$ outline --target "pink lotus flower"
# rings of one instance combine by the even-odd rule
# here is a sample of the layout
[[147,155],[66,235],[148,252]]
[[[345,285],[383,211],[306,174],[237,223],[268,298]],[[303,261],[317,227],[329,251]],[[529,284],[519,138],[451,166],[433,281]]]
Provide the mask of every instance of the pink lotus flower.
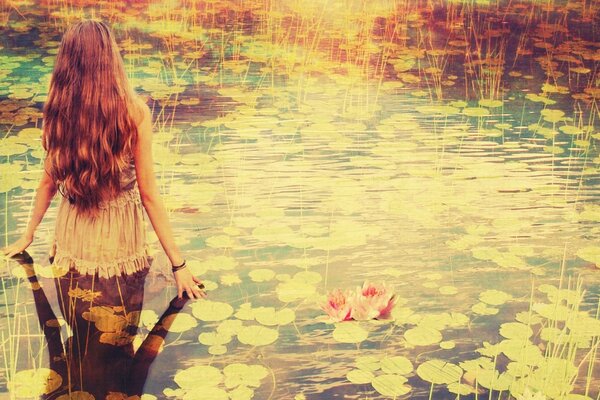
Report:
[[396,296],[388,290],[385,283],[377,284],[365,281],[362,288],[358,287],[351,301],[352,309],[351,317],[356,320],[383,319],[389,318],[396,301]]
[[348,301],[349,294],[348,292],[344,293],[339,288],[334,291],[329,293],[328,296],[327,303],[321,307],[328,315],[331,319],[337,322],[342,321],[351,320],[351,306]]
[[396,296],[386,287],[385,283],[380,284],[376,284],[366,281],[362,287],[358,287],[355,293],[338,289],[328,294],[327,303],[321,307],[326,312],[330,319],[336,322],[351,320],[385,319],[389,318],[396,301]]

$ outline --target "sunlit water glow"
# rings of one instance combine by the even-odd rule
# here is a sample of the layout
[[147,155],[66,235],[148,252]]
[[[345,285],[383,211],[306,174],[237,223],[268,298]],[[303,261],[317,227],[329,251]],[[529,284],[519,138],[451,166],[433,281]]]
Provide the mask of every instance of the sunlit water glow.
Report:
[[[202,310],[200,301],[183,306],[146,381],[147,398],[258,399],[400,398],[431,399],[517,399],[527,387],[552,399],[598,399],[600,383],[600,322],[598,318],[600,270],[599,140],[600,54],[598,3],[593,1],[239,1],[18,1],[0,4],[0,139],[3,246],[17,238],[27,223],[41,171],[41,110],[62,29],[82,17],[98,17],[112,24],[131,79],[153,110],[155,170],[179,245],[194,272],[206,282],[209,300],[231,304],[232,314],[220,303]],[[21,372],[49,364],[30,288],[18,263],[6,259],[2,277],[0,391],[23,386]],[[391,321],[326,323],[319,319],[328,290],[357,287],[366,280],[391,284],[399,298]],[[177,292],[172,283],[155,274],[147,283],[138,344]],[[59,197],[55,199],[29,248],[50,301],[55,301],[47,259]],[[210,366],[225,372],[225,381],[204,378],[216,371],[199,369],[195,383],[183,378],[187,367]],[[167,261],[146,218],[157,267],[167,268]],[[242,372],[235,384],[227,367],[239,363],[266,367]],[[211,339],[199,337],[200,333],[221,332]]]

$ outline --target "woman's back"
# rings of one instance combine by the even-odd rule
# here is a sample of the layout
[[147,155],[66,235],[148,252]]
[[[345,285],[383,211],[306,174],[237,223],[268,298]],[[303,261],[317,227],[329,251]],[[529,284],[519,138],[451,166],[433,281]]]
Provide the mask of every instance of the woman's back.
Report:
[[128,167],[121,172],[121,192],[111,199],[100,202],[98,215],[93,217],[81,212],[63,196],[58,209],[55,228],[55,238],[56,250],[54,261],[55,265],[76,269],[80,274],[94,274],[97,270],[99,277],[106,278],[124,273],[129,275],[150,265],[151,260],[146,238],[144,213],[136,178],[135,163],[132,157]]

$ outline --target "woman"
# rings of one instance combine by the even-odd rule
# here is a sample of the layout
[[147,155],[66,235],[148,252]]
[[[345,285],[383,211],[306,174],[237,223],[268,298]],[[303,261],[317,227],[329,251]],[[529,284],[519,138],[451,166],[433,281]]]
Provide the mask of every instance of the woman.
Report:
[[110,362],[112,353],[131,353],[143,300],[144,282],[152,261],[145,236],[143,206],[166,254],[171,262],[179,300],[184,294],[193,300],[205,297],[200,280],[192,275],[175,243],[153,173],[152,145],[152,117],[148,106],[137,96],[128,82],[118,48],[110,29],[102,22],[87,20],[76,23],[65,32],[60,45],[50,83],[48,98],[44,106],[42,143],[46,153],[44,164],[45,172],[38,187],[32,216],[22,237],[2,250],[10,257],[23,251],[32,243],[35,231],[57,191],[63,196],[57,212],[54,241],[50,261],[59,266],[68,268],[68,273],[55,280],[62,312],[74,333],[67,350],[71,363],[71,378],[85,390],[98,395],[111,390],[102,383],[120,378],[94,373],[94,362]]

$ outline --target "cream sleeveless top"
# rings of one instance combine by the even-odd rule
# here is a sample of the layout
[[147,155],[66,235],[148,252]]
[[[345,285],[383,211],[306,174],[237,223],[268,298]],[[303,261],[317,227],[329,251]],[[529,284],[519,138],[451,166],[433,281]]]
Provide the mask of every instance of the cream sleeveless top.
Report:
[[92,275],[97,272],[99,277],[108,278],[117,275],[130,274],[148,267],[151,261],[149,247],[146,241],[145,220],[139,190],[137,183],[133,156],[128,166],[121,174],[121,192],[114,198],[100,204],[98,216],[93,219],[78,213],[77,209],[63,196],[57,212],[55,231],[55,244],[54,265],[75,268],[79,273]]

